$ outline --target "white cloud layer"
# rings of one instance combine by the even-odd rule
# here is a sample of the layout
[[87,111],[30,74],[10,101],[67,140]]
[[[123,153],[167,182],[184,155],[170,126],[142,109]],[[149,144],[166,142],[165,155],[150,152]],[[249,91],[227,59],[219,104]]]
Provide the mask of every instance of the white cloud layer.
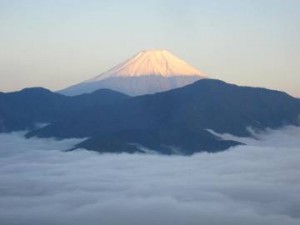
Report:
[[236,147],[228,151],[215,154],[201,153],[189,157],[181,156],[170,156],[130,154],[103,154],[82,150],[67,152],[60,151],[73,145],[80,140],[73,139],[60,141],[40,139],[25,140],[20,133],[6,134],[0,134],[0,224],[9,225],[30,225],[35,224],[52,225],[97,225],[151,225],[155,224],[172,225],[235,225],[264,225],[268,224],[277,225],[300,225],[300,128],[289,127],[279,131],[272,131],[259,136],[260,140],[242,139],[250,145]]

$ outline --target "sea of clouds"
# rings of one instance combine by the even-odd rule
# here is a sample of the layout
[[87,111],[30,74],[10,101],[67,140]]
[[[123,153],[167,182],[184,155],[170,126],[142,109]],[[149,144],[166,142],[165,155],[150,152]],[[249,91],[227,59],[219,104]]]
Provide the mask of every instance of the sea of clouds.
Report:
[[24,139],[22,133],[0,134],[0,224],[7,225],[95,225],[151,225],[155,224],[170,225],[266,225],[300,225],[300,127],[287,127],[279,131],[270,131],[257,135],[255,139],[245,138],[241,139],[228,135],[221,135],[226,139],[236,139],[249,145],[235,147],[227,151],[214,154],[201,153],[190,156],[171,156],[136,154],[100,154],[91,151],[81,150],[70,152],[61,151],[69,148],[81,140],[71,139],[59,141],[51,139]]

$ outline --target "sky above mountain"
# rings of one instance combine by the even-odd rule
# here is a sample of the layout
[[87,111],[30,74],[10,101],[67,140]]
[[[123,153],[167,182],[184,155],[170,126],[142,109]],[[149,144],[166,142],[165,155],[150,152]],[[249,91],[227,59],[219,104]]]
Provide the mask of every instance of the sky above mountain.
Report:
[[300,68],[298,64],[300,56],[300,29],[299,25],[300,15],[300,1],[290,0],[254,0],[250,1],[232,0],[225,1],[211,0],[194,1],[190,0],[181,1],[171,0],[136,1],[116,0],[108,1],[76,0],[46,1],[22,0],[24,1],[0,1],[0,23],[1,27],[0,44],[0,91],[13,91],[29,86],[43,86],[57,91],[68,86],[96,76],[104,72],[143,49],[160,48],[168,50],[207,74],[211,77],[242,85],[259,86],[286,91],[292,95],[300,97]]

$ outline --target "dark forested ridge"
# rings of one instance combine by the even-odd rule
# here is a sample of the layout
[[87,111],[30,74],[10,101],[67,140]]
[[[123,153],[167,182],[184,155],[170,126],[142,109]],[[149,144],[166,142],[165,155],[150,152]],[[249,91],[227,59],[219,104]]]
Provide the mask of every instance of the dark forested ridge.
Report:
[[127,98],[128,96],[117,92],[104,89],[96,91],[90,94],[85,94],[78,96],[70,97],[55,93],[52,92],[44,88],[27,88],[17,92],[7,93],[0,93],[0,132],[9,132],[19,130],[31,130],[35,128],[38,123],[53,123],[62,119],[64,119],[85,109],[87,109],[96,105],[99,106],[107,104],[117,103]]
[[[120,93],[108,90],[99,90],[90,94],[68,97],[39,88],[27,89],[14,93],[0,94],[0,117],[1,121],[0,128],[2,132],[24,129],[31,129],[27,136],[68,138],[73,137],[88,137],[88,139],[77,146],[102,152],[132,152],[141,151],[141,146],[149,149],[153,149],[168,154],[178,152],[184,154],[190,154],[201,151],[208,151],[213,152],[222,150],[241,143],[221,140],[209,133],[208,128],[220,133],[229,133],[240,136],[249,136],[248,127],[256,129],[277,128],[286,125],[299,125],[300,100],[292,97],[285,93],[261,88],[243,87],[226,83],[222,81],[210,79],[204,79],[184,87],[161,93],[132,97],[127,96]],[[35,123],[49,123],[49,125],[39,129],[35,129]]]

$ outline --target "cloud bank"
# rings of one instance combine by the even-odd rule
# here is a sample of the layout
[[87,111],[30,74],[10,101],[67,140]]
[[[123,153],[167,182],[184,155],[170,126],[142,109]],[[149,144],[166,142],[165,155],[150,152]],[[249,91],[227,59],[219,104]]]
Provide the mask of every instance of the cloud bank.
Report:
[[[60,225],[102,224],[109,225],[151,225],[155,224],[174,225],[197,225],[201,224],[218,225],[254,225],[264,225],[268,224],[277,225],[295,225],[300,223],[300,128],[288,127],[280,131],[271,131],[259,135],[256,140],[250,139],[242,139],[249,145],[236,147],[227,151],[215,154],[201,153],[190,156],[171,156],[132,154],[99,154],[91,151],[81,150],[66,152],[61,151],[81,141],[74,139],[59,141],[48,139],[24,139],[21,133],[0,134],[0,224],[11,225],[27,224]],[[227,135],[223,138],[236,138]]]

